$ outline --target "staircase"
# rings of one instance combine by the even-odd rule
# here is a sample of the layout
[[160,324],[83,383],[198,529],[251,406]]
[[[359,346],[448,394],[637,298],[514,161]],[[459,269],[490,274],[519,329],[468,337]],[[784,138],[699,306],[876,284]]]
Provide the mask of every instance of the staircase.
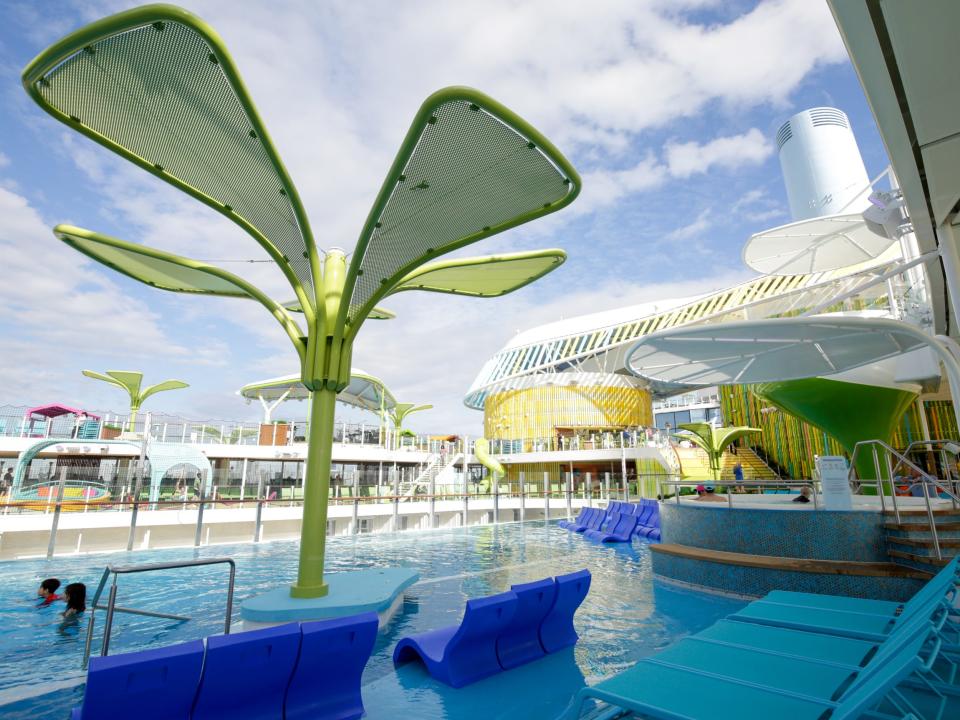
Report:
[[444,455],[437,452],[431,459],[422,472],[412,481],[401,483],[399,487],[399,495],[403,500],[412,498],[419,493],[429,493],[431,485],[442,473],[453,466],[463,458],[462,453],[448,453]]
[[[733,482],[733,473],[735,465],[739,461],[743,467],[745,480],[776,480],[778,476],[754,451],[748,448],[738,448],[738,454],[727,452],[722,455],[720,481],[726,483]],[[696,447],[690,448],[676,447],[677,453],[681,463],[683,477],[692,480],[712,480],[713,476],[710,470],[708,457],[704,451]]]
[[900,510],[900,523],[896,522],[894,512],[886,509],[883,514],[888,520],[883,524],[888,555],[892,562],[903,566],[926,571],[933,574],[960,552],[960,510],[950,509],[942,509],[932,510],[942,558],[937,560],[933,537],[926,509],[922,510]]

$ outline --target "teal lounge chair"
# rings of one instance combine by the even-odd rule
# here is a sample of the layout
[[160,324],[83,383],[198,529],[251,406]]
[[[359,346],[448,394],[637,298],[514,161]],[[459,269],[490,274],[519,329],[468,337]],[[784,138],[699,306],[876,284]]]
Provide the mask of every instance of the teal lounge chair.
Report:
[[933,578],[906,603],[902,607],[899,614],[880,614],[849,609],[841,610],[805,605],[791,605],[761,600],[751,603],[740,611],[729,616],[730,620],[771,625],[812,632],[818,632],[873,641],[880,641],[886,638],[899,626],[918,616],[930,619],[936,614],[946,615],[951,601],[956,592],[956,574],[957,560],[955,559]]
[[[563,716],[563,720],[579,718],[585,706],[592,700],[600,700],[612,706],[610,714],[590,717],[610,718],[627,709],[648,718],[671,720],[748,720],[786,717],[792,720],[850,720],[860,717],[890,695],[897,696],[896,686],[918,670],[928,669],[938,657],[939,637],[935,628],[918,618],[903,631],[885,643],[863,668],[803,661],[779,663],[775,671],[765,671],[761,666],[770,661],[771,655],[759,653],[742,657],[745,664],[712,666],[708,669],[687,667],[682,663],[690,661],[703,666],[702,648],[695,650],[688,646],[669,655],[661,653],[593,687],[581,689]],[[756,681],[762,674],[776,686]]]

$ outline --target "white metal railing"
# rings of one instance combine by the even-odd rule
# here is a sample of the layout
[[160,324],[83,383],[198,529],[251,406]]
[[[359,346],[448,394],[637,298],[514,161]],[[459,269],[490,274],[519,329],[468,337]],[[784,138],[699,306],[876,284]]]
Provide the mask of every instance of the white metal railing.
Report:
[[523,453],[629,449],[652,447],[663,449],[671,445],[670,435],[666,432],[653,427],[636,427],[617,431],[586,431],[562,434],[556,436],[513,439],[488,438],[491,453],[499,456]]

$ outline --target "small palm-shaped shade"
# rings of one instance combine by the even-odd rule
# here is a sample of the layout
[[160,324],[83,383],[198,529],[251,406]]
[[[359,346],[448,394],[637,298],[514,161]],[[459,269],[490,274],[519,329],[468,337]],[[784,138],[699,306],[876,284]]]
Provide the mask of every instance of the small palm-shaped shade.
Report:
[[397,403],[390,414],[391,419],[394,425],[397,430],[402,430],[404,420],[412,413],[428,410],[433,408],[433,404],[424,404],[418,405],[414,403]]
[[746,435],[763,432],[761,429],[744,426],[718,428],[709,423],[695,423],[679,424],[677,429],[687,431],[687,433],[673,435],[679,439],[691,441],[707,453],[715,481],[719,479],[720,463],[723,453],[728,446]]
[[90,378],[106,382],[125,390],[128,394],[130,406],[130,415],[128,429],[134,431],[136,415],[145,400],[152,395],[160,392],[190,387],[187,383],[174,379],[167,380],[145,388],[141,388],[142,384],[143,373],[136,371],[108,371],[104,374],[89,370],[82,370],[83,374]]
[[[301,382],[313,395],[299,574],[293,595],[318,596],[327,592],[322,576],[333,415],[337,392],[349,385],[354,338],[367,318],[386,315],[377,304],[392,293],[417,289],[479,297],[498,296],[522,287],[559,266],[565,255],[557,250],[435,262],[440,256],[566,207],[580,193],[580,179],[571,164],[543,135],[504,106],[474,88],[447,87],[427,97],[416,114],[362,227],[349,267],[344,252],[331,249],[322,262],[304,208],[225,45],[212,28],[186,10],[166,5],[148,5],[105,18],[64,38],[39,55],[23,72],[24,88],[43,109],[57,119],[226,216],[256,240],[282,271],[295,294],[295,303],[279,304],[243,279],[211,265],[68,226],[57,226],[57,236],[87,255],[131,277],[168,291],[256,298],[281,323],[301,359]],[[290,313],[302,311],[302,328]]]

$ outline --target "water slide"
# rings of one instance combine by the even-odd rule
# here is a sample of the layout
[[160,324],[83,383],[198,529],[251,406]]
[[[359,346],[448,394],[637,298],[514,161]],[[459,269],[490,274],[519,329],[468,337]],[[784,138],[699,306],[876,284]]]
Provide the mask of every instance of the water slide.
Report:
[[474,443],[474,454],[478,461],[489,470],[491,474],[502,478],[506,474],[502,464],[490,455],[489,446],[489,442],[484,438],[477,438]]

